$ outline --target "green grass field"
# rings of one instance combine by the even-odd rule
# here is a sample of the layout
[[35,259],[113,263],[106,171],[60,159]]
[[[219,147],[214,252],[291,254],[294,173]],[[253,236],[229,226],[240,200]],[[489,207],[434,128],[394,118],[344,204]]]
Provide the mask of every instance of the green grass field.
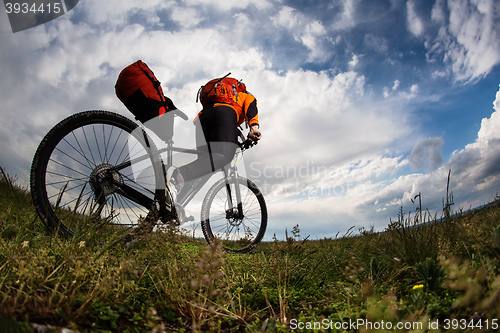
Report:
[[451,213],[450,204],[445,207],[441,223],[425,223],[436,218],[425,212],[408,213],[401,211],[397,220],[389,221],[385,233],[362,230],[340,239],[309,240],[306,235],[302,235],[299,226],[287,231],[287,240],[262,243],[252,254],[240,255],[226,253],[217,245],[207,246],[204,240],[191,239],[180,230],[167,228],[149,235],[140,242],[126,249],[117,240],[118,234],[91,233],[67,239],[48,233],[34,211],[28,189],[18,186],[13,178],[2,173],[0,177],[0,332],[34,332],[36,325],[49,325],[81,332],[160,332],[164,331],[237,332],[447,332],[497,332],[500,322],[500,212],[496,201],[482,211],[466,212],[457,217]]

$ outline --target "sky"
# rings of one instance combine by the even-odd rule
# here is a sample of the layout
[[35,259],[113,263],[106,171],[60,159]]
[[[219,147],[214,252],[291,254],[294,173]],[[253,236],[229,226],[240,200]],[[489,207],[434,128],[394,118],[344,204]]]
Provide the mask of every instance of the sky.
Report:
[[[383,230],[401,211],[414,212],[416,208],[412,201],[420,192],[423,208],[440,215],[450,169],[455,209],[468,209],[493,201],[500,189],[500,2],[493,0],[332,0],[328,1],[244,0],[143,0],[81,0],[70,12],[50,22],[13,34],[6,12],[0,9],[0,166],[22,184],[28,184],[31,161],[39,143],[50,128],[65,117],[80,111],[95,109],[109,110],[134,118],[114,95],[114,85],[121,69],[140,58],[147,63],[162,83],[166,95],[192,119],[202,106],[195,101],[198,88],[209,80],[229,73],[242,80],[258,101],[262,141],[244,155],[245,172],[263,191],[270,212],[266,240],[275,235],[279,240],[298,223],[302,235],[315,239],[345,234],[350,228]],[[176,123],[176,143],[195,143],[192,122]],[[194,201],[189,208],[198,221],[199,209]]]

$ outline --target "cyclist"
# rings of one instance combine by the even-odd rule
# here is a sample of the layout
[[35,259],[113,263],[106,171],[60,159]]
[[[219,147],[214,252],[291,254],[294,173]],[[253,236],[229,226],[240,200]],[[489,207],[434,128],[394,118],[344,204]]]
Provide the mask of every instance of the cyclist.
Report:
[[202,99],[203,108],[195,119],[194,123],[196,127],[196,141],[197,149],[204,151],[196,160],[188,164],[175,169],[170,180],[177,193],[178,199],[182,196],[180,193],[186,182],[194,180],[218,170],[230,163],[233,158],[237,148],[238,138],[238,126],[246,122],[249,127],[248,138],[256,143],[260,139],[262,134],[260,130],[258,115],[257,101],[255,97],[247,91],[245,86],[239,83],[245,89],[237,92],[231,102],[205,101]]

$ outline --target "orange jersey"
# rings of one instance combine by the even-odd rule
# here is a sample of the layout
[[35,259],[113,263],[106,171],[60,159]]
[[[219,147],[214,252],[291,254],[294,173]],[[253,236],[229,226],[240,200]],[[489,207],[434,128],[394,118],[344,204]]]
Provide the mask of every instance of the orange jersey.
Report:
[[236,111],[238,119],[238,125],[241,125],[245,120],[248,121],[248,125],[250,126],[254,124],[259,124],[258,118],[257,101],[255,97],[251,94],[246,92],[239,92],[236,102],[240,107],[239,111],[237,107],[230,105]]

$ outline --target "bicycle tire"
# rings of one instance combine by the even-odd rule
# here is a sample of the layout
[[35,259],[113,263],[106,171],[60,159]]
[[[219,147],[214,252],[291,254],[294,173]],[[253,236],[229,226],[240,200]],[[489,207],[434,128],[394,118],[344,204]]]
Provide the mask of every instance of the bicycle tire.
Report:
[[[114,112],[93,110],[78,113],[65,118],[49,131],[39,145],[33,159],[30,178],[31,195],[37,213],[44,224],[51,231],[57,231],[64,236],[72,236],[76,233],[87,233],[91,230],[102,229],[106,226],[134,227],[141,219],[150,216],[151,207],[143,207],[118,191],[117,184],[130,186],[153,202],[162,202],[165,197],[165,169],[159,155],[155,154],[157,150],[153,142],[144,130],[131,120]],[[142,153],[149,155],[143,161],[129,166],[119,171],[112,171],[113,166],[129,161]]]
[[[201,213],[202,229],[206,241],[210,244],[217,240],[219,240],[226,251],[240,253],[247,253],[253,251],[261,241],[266,231],[268,218],[267,207],[262,193],[256,185],[251,181],[243,177],[237,178],[224,178],[215,183],[208,191],[203,201]],[[238,209],[228,207],[229,200],[226,188],[227,183],[240,186],[243,211],[243,218],[236,217],[234,211]],[[237,202],[234,196],[234,191],[232,191],[233,202]]]

